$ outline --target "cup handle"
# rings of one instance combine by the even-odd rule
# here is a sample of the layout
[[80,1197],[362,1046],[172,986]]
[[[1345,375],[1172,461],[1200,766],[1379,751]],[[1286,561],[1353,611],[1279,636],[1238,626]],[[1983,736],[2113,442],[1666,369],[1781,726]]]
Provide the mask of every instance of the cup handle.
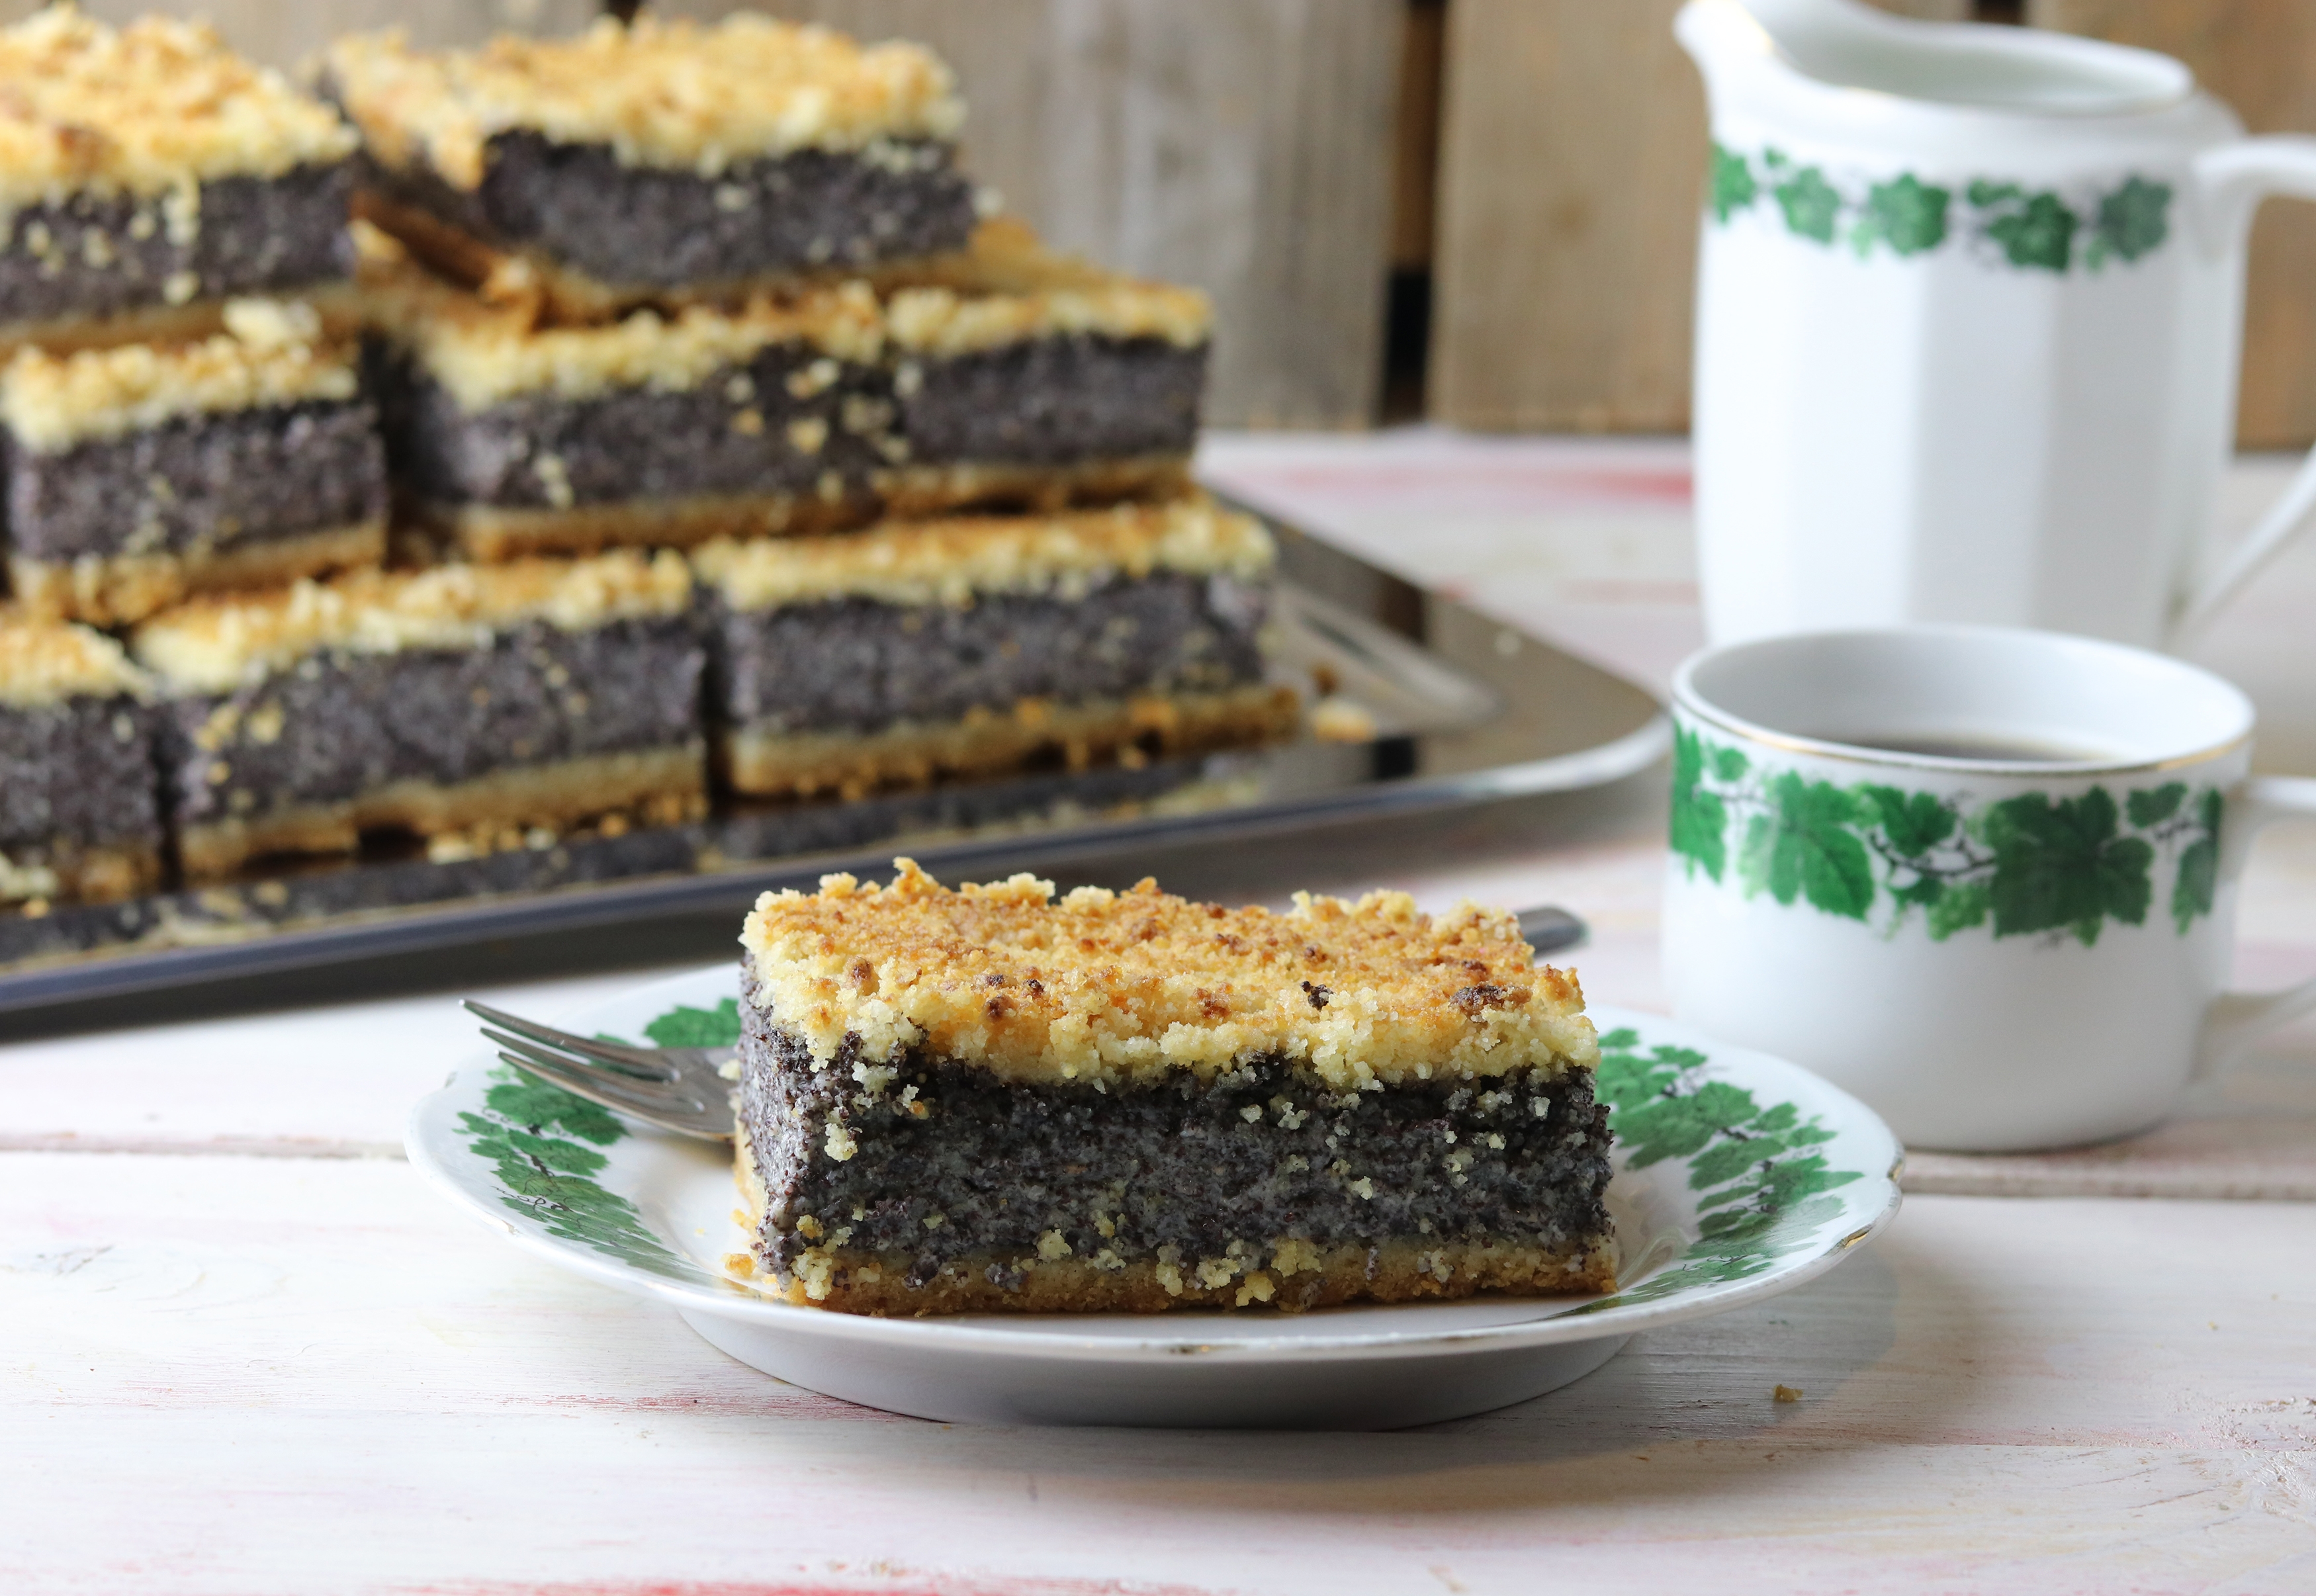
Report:
[[[2254,212],[2267,197],[2287,196],[2316,201],[2316,136],[2280,135],[2240,139],[2204,152],[2193,165],[2212,248],[2241,250]],[[2175,609],[2167,646],[2176,651],[2193,641],[2216,615],[2285,546],[2316,520],[2316,451],[2312,451],[2287,488],[2220,564]]]
[[[2227,993],[2215,998],[2207,1010],[2198,1048],[2195,1075],[2206,1076],[2234,1057],[2258,1037],[2316,1010],[2316,977],[2289,987],[2272,993]],[[2253,838],[2270,823],[2294,816],[2316,816],[2316,778],[2251,778],[2230,795],[2219,877],[2222,881],[2238,879]]]

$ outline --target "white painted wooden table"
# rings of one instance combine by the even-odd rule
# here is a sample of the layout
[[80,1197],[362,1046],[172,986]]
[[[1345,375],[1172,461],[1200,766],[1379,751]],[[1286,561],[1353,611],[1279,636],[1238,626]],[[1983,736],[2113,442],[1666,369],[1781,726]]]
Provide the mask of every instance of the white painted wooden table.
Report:
[[[397,1155],[402,1114],[468,1044],[445,989],[298,1005],[306,982],[265,1012],[32,1037],[0,1048],[0,1592],[2316,1592],[2316,1024],[2283,1035],[2140,1143],[2052,1159],[1917,1159],[1908,1208],[1886,1239],[1822,1282],[1751,1311],[1643,1337],[1595,1377],[1524,1407],[1412,1433],[1329,1437],[984,1430],[899,1420],[779,1385],[724,1359],[658,1309],[532,1262],[425,1192]],[[1659,444],[1483,443],[1419,432],[1376,441],[1218,439],[1210,473],[1502,614],[1659,683],[1697,634],[1681,450]],[[1609,793],[1395,831],[1365,828],[1296,840],[1227,875],[1193,853],[1162,860],[1162,878],[1204,894],[1275,899],[1291,887],[1406,886],[1424,900],[1563,901],[1597,932],[1575,960],[1596,999],[1655,1007],[1656,780]],[[2316,583],[2316,551],[2247,603],[2209,653],[2262,700],[2270,768],[2316,769],[2316,698],[2303,621]],[[2243,976],[2272,984],[2316,969],[2316,836],[2277,834],[2261,843],[2246,890]],[[640,946],[629,969],[491,989],[492,1000],[547,1016],[662,967],[676,950]],[[2238,472],[2248,503],[2273,467]]]

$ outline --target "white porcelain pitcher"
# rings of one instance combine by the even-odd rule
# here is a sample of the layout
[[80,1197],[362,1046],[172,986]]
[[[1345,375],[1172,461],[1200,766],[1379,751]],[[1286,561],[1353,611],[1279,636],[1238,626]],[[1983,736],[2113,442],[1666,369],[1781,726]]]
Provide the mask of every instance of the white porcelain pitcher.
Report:
[[1798,630],[1929,620],[2036,626],[2162,647],[2179,643],[2316,512],[2316,461],[2224,560],[2208,557],[2205,538],[2232,435],[2248,234],[2254,209],[2273,192],[2316,199],[2316,138],[2254,138],[2175,60],[2149,52],[2022,28],[1912,22],[1844,0],[1688,0],[1675,29],[1703,72],[1711,102],[1713,145],[1700,265],[1695,411],[1697,503],[1706,621],[1715,644]]

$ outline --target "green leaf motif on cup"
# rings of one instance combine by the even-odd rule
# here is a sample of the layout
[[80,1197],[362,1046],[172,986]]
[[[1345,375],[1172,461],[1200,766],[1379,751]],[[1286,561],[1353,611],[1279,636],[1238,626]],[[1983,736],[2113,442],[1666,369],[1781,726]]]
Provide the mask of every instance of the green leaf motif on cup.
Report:
[[2219,860],[2219,834],[2223,799],[2217,790],[2206,790],[2199,801],[2198,835],[2181,851],[2169,903],[2169,912],[2178,929],[2184,935],[2195,919],[2212,914],[2216,895]]
[[2077,269],[2097,273],[2113,262],[2135,263],[2169,240],[2171,185],[2131,174],[2109,190],[2066,192],[1981,177],[1955,186],[1927,181],[1912,172],[1883,178],[1857,178],[1795,162],[1773,147],[1754,156],[1715,142],[1709,156],[1707,210],[1720,226],[1755,210],[1761,196],[1769,195],[1787,233],[1824,245],[1845,242],[1863,260],[1883,248],[1902,259],[1932,254],[1957,242],[1990,263],[2064,275]]
[[1822,911],[1863,920],[1874,899],[1875,885],[1866,846],[1851,828],[1857,816],[1857,798],[1843,789],[1825,781],[1807,781],[1794,772],[1783,772],[1768,781],[1769,807],[1749,819],[1739,873],[1749,893],[1766,890],[1782,905],[1792,905],[1799,896]]
[[1701,1286],[1748,1279],[1811,1243],[1815,1231],[1841,1212],[1841,1204],[1826,1194],[1862,1178],[1857,1172],[1831,1169],[1820,1147],[1835,1137],[1814,1116],[1804,1119],[1792,1102],[1761,1106],[1749,1091],[1714,1077],[1708,1056],[1695,1049],[1662,1045],[1645,1048],[1637,1031],[1624,1028],[1601,1036],[1595,1090],[1609,1111],[1611,1131],[1634,1169],[1675,1159],[1687,1164],[1688,1188],[1698,1194],[1699,1235],[1670,1265],[1632,1288],[1575,1312],[1582,1313],[1661,1298]]
[[1996,856],[1988,889],[1996,937],[2064,929],[2087,946],[2094,945],[2107,919],[2132,925],[2143,924],[2151,893],[2150,876],[2155,849],[2142,837],[2119,835],[2116,804],[2106,789],[2093,788],[2078,797],[2053,801],[2044,794],[2026,794],[1991,807],[1982,830]]
[[2186,783],[2175,781],[2152,789],[2133,791],[2126,798],[2126,816],[2134,827],[2149,827],[2160,825],[2176,814],[2187,795]]
[[2214,911],[2224,800],[2219,790],[2175,781],[2115,793],[2102,784],[2066,797],[2030,792],[1977,806],[1960,795],[1907,790],[1881,781],[1847,786],[1796,771],[1767,770],[1739,750],[1714,744],[1694,729],[1676,727],[1670,849],[1685,871],[1789,907],[1802,903],[1821,913],[1879,924],[1893,935],[1920,911],[1921,926],[1935,941],[1984,927],[1996,938],[2057,934],[2092,947],[2109,925],[2144,926],[2168,868],[2169,920],[2181,936]]
[[[1706,777],[1705,746],[1696,734],[1676,728],[1670,845],[1675,853],[1687,857],[1692,869],[1702,869],[1715,882],[1722,879],[1726,863],[1725,834],[1728,813],[1718,795],[1702,786]],[[1745,758],[1740,750],[1717,750],[1713,775],[1726,783],[1742,780]],[[1731,766],[1724,774],[1720,761],[1725,757]]]

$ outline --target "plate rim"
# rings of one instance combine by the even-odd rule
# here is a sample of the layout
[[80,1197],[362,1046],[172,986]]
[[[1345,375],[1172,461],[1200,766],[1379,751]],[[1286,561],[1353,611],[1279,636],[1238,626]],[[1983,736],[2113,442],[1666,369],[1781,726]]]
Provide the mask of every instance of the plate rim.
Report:
[[[405,1116],[404,1146],[408,1162],[437,1192],[528,1253],[590,1279],[691,1313],[808,1336],[990,1356],[1094,1362],[1269,1364],[1350,1359],[1404,1359],[1492,1352],[1625,1336],[1744,1307],[1815,1280],[1888,1228],[1901,1208],[1904,1149],[1880,1117],[1854,1095],[1797,1064],[1756,1048],[1711,1040],[1715,1058],[1736,1054],[1801,1077],[1840,1108],[1846,1121],[1888,1143],[1887,1165],[1858,1172],[1865,1181],[1883,1184],[1882,1201],[1865,1222],[1819,1252],[1775,1262],[1757,1275],[1704,1287],[1691,1293],[1581,1314],[1581,1304],[1508,1324],[1431,1330],[1351,1333],[1321,1339],[1290,1333],[1207,1343],[1194,1333],[1101,1337],[1047,1327],[1044,1315],[1037,1326],[990,1324],[993,1315],[886,1317],[833,1312],[771,1299],[732,1281],[728,1300],[698,1286],[656,1277],[577,1244],[548,1236],[494,1212],[461,1185],[433,1146],[428,1112],[456,1090],[467,1071],[491,1068],[490,1056],[477,1049],[464,1056],[441,1085],[418,1099]],[[641,1000],[662,988],[681,988],[734,975],[736,966],[722,962],[661,976],[583,1007],[566,1020]],[[1668,1016],[1612,1004],[1587,1005],[1587,1014],[1604,1033],[1629,1022],[1666,1027],[1702,1039],[1699,1029]],[[629,1134],[673,1142],[683,1138],[631,1125]],[[1136,1316],[1162,1324],[1174,1315],[1160,1314]]]

